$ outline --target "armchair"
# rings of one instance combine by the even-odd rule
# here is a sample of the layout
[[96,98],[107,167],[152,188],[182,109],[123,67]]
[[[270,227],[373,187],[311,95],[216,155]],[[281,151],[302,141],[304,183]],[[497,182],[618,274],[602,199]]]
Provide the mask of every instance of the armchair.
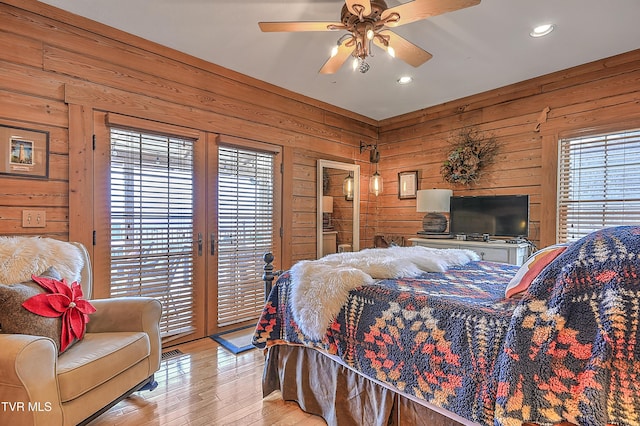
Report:
[[91,300],[92,281],[90,261],[86,249],[80,244],[63,242],[46,238],[22,237],[0,237],[0,273],[15,264],[14,257],[29,253],[38,257],[38,272],[26,271],[26,276],[42,274],[44,265],[56,267],[58,253],[78,253],[83,262],[79,274],[84,296],[97,309],[90,317],[84,337],[59,355],[55,341],[48,337],[23,334],[10,334],[0,329],[0,424],[21,425],[74,425],[87,423],[133,392],[143,389],[153,390],[157,385],[153,376],[159,367],[161,350],[159,327],[161,304],[156,299],[143,297],[118,298]]

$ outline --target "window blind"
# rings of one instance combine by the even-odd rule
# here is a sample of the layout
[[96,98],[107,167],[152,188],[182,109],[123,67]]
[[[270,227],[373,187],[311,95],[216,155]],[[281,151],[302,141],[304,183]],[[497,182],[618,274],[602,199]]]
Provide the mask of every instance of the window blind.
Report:
[[258,318],[264,304],[264,285],[262,278],[264,264],[263,257],[264,253],[272,250],[273,239],[274,173],[274,154],[233,147],[219,146],[218,205],[218,315],[217,322],[220,327]]
[[111,128],[110,186],[111,226],[111,296],[148,296],[160,300],[163,307],[161,330],[162,337],[175,336],[193,330],[193,223],[193,141],[165,136]]
[[640,145],[640,129],[593,136],[562,139],[559,144],[558,191],[558,241],[562,242],[573,241],[604,227],[636,224],[640,223]]

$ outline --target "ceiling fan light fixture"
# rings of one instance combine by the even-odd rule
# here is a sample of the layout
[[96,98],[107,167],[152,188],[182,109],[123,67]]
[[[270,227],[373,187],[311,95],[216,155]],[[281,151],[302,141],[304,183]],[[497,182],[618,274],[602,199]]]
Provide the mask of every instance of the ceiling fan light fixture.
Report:
[[552,24],[545,24],[534,27],[533,29],[530,33],[530,36],[535,38],[540,37],[547,35],[552,32],[555,28],[556,27]]
[[[420,0],[408,1],[396,6],[388,7],[385,0],[344,0],[339,22],[298,21],[294,22],[259,22],[260,29],[264,32],[336,31],[346,29],[347,33],[338,42],[338,48],[332,50],[331,56],[320,69],[321,74],[334,74],[343,65],[350,55],[361,60],[354,61],[353,67],[363,73],[367,72],[370,67],[365,58],[373,55],[372,48],[374,44],[386,51],[393,57],[398,57],[411,66],[418,67],[431,58],[431,54],[395,33],[390,29],[433,16],[461,9],[479,4],[481,0]],[[395,49],[389,48],[391,43]]]
[[339,47],[337,45],[332,48],[330,56],[333,57],[334,57],[338,54],[339,50]]

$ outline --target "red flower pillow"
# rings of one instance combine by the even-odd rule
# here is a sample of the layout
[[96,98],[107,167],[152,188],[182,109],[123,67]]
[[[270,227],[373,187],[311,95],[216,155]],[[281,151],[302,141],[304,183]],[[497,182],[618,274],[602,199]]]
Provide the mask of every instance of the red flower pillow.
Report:
[[74,282],[69,286],[65,279],[59,280],[47,277],[33,275],[32,279],[48,292],[35,295],[23,302],[22,306],[29,311],[40,316],[51,318],[61,317],[60,353],[64,352],[71,344],[82,339],[84,335],[90,314],[97,310],[83,297],[82,289],[78,283]]

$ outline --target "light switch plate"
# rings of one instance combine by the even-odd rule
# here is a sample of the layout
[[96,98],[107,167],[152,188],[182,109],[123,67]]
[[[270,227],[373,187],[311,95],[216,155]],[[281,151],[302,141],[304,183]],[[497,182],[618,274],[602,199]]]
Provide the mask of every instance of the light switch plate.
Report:
[[46,225],[46,212],[43,210],[22,210],[22,227],[27,228],[44,228]]

